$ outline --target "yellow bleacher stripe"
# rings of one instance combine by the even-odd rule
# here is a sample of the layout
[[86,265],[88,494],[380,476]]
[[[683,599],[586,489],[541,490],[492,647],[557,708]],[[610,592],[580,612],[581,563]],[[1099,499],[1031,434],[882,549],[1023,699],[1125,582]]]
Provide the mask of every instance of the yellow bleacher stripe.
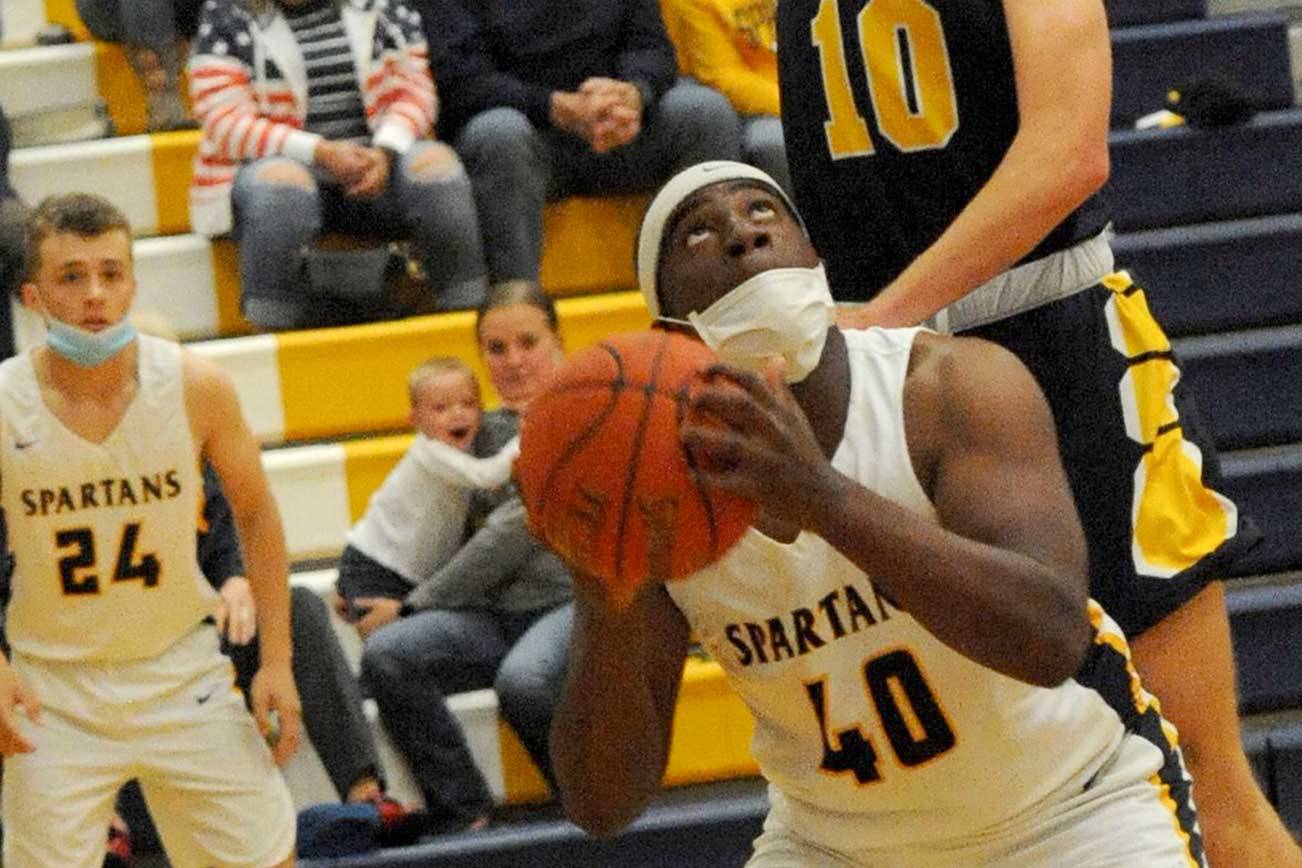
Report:
[[669,786],[757,775],[760,769],[749,751],[754,728],[754,719],[745,704],[728,683],[719,663],[692,658],[686,663],[674,723],[674,733],[664,783]]
[[284,409],[285,435],[288,439],[314,438],[364,430],[394,430],[403,426],[408,414],[407,375],[418,363],[433,355],[456,355],[469,361],[476,358],[471,312],[454,313],[336,329],[309,330],[278,335],[278,361]]
[[192,130],[151,134],[150,138],[152,153],[152,167],[154,179],[159,234],[172,234],[189,232],[188,190],[192,174],[192,162],[197,140],[197,132]]
[[364,513],[370,497],[409,448],[414,438],[410,433],[347,442],[343,444],[345,456],[345,472],[351,521],[356,522]]
[[[727,682],[721,667],[716,662],[689,659],[685,667],[675,719],[669,762],[662,782],[665,787],[754,776],[760,772],[751,755],[749,748],[754,726],[753,716]],[[537,801],[549,797],[547,786],[518,738],[504,721],[499,721],[499,740],[506,803]]]
[[97,89],[101,98],[105,101],[117,135],[131,135],[146,132],[146,105],[143,87],[131,68],[128,59],[120,46],[108,43],[96,42],[94,48],[94,59]]
[[510,804],[543,801],[550,797],[550,790],[515,732],[500,716],[498,722],[498,738],[504,793],[503,802]]
[[596,198],[570,198],[551,204],[544,213],[544,246],[539,283],[556,297],[576,294],[637,288],[633,260],[634,239],[649,196],[638,194]]
[[254,330],[240,312],[240,283],[237,245],[231,240],[218,239],[212,241],[213,283],[215,288],[218,317],[218,334],[225,336],[251,334]]
[[[470,363],[484,385],[486,402],[491,406],[497,401],[479,361],[473,333],[473,314],[469,311],[342,328],[283,333],[277,336],[279,377],[283,399],[284,437],[289,440],[318,438],[365,431],[390,431],[405,427],[409,409],[406,382],[408,372],[431,355],[454,355]],[[559,300],[558,309],[564,342],[569,351],[585,347],[612,333],[643,328],[649,324],[649,315],[639,293],[625,292]]]
[[79,42],[93,38],[78,16],[75,0],[45,0],[45,18],[48,23],[66,25]]

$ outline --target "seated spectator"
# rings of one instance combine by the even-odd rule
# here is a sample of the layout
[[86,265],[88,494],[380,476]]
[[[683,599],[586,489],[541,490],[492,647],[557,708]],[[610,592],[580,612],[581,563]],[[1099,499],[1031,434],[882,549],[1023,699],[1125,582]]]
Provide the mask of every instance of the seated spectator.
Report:
[[481,488],[496,488],[506,483],[518,448],[515,440],[489,459],[467,454],[480,431],[482,415],[478,380],[465,362],[449,357],[436,357],[421,364],[409,375],[410,420],[417,433],[411,447],[370,498],[366,512],[350,531],[340,561],[337,589],[347,604],[341,614],[355,623],[364,637],[377,627],[393,619],[402,600],[451,558],[462,543],[471,491]]
[[[473,760],[462,730],[445,702],[449,694],[488,687],[495,689],[501,714],[512,727],[549,783],[553,783],[548,744],[552,715],[563,678],[573,610],[571,577],[559,560],[529,536],[518,495],[511,486],[475,495],[470,522],[492,510],[489,521],[444,568],[406,594],[402,601],[360,600],[380,622],[363,647],[362,676],[379,706],[386,729],[405,756],[432,812],[443,813],[473,827],[485,824],[492,804],[489,789]],[[543,387],[562,355],[554,304],[534,283],[516,282],[493,286],[476,322],[480,349],[503,406],[487,415],[479,445],[491,451],[518,432],[520,411]]]
[[776,41],[776,0],[661,0],[661,7],[669,37],[675,46],[679,71],[723,92],[742,119],[741,157],[773,177],[788,194],[792,194],[780,117]]
[[186,42],[195,35],[201,0],[76,0],[76,9],[80,18],[97,40],[121,44],[131,65],[145,92],[147,109],[147,127],[150,132],[178,129],[194,125],[180,92],[180,78],[187,49]]
[[213,236],[233,231],[239,243],[243,314],[263,329],[285,329],[392,313],[378,298],[361,304],[310,289],[307,264],[313,243],[324,230],[394,239],[410,235],[439,309],[474,308],[484,296],[484,266],[470,182],[452,149],[428,139],[437,102],[418,16],[397,0],[379,4],[366,0],[228,0],[204,4],[190,66],[191,93],[202,132],[191,190],[191,218],[196,231]]
[[9,152],[11,145],[10,125],[1,107],[0,109],[0,360],[14,355],[15,347],[11,309],[9,299],[18,292],[26,272],[26,246],[28,210],[8,181]]
[[657,0],[578,0],[560,5],[548,0],[517,0],[511,3],[464,3],[460,0],[414,0],[422,11],[443,101],[442,134],[455,144],[472,179],[491,281],[539,279],[544,203],[572,195],[600,195],[651,190],[678,169],[703,159],[735,158],[739,152],[737,117],[721,93],[689,80],[676,80],[674,53],[664,29]]

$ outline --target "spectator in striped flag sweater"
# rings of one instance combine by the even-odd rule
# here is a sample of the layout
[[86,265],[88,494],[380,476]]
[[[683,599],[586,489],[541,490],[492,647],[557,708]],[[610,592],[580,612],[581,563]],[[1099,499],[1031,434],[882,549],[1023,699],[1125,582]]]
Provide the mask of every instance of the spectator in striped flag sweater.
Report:
[[322,231],[411,238],[436,296],[435,307],[447,309],[476,307],[485,291],[485,267],[469,179],[451,148],[430,138],[437,102],[419,16],[397,0],[207,0],[201,12],[189,68],[192,101],[202,132],[191,189],[191,218],[196,231],[212,236],[232,232],[238,240],[244,317],[263,329],[295,328],[319,321],[321,299],[306,291],[306,255]]

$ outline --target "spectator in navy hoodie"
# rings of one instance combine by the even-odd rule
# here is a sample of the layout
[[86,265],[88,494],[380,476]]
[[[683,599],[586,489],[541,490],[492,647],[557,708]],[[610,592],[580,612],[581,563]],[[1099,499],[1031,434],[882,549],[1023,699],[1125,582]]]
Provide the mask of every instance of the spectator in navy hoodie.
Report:
[[703,160],[738,158],[740,122],[724,95],[689,79],[678,79],[674,50],[665,31],[658,0],[414,0],[422,15],[442,104],[439,135],[454,143],[471,177],[491,282],[539,278],[544,203],[571,195],[599,195],[652,190],[679,169]]

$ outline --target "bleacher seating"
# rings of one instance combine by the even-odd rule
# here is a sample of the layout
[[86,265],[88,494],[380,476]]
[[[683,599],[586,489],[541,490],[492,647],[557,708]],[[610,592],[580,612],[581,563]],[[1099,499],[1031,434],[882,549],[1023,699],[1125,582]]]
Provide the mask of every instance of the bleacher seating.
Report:
[[1302,272],[1302,213],[1273,216],[1122,233],[1113,243],[1118,262],[1134,272],[1152,308],[1172,337],[1302,323],[1302,292],[1295,283]]
[[1295,325],[1186,338],[1173,342],[1179,356],[1186,386],[1193,394],[1215,441],[1223,449],[1239,449],[1302,442],[1302,335],[1302,326]]
[[[1108,193],[1115,209],[1118,263],[1134,268],[1182,358],[1184,378],[1223,453],[1224,489],[1267,530],[1268,538],[1238,569],[1228,593],[1245,717],[1245,746],[1290,827],[1302,831],[1302,606],[1302,366],[1302,191],[1302,110],[1294,106],[1286,17],[1274,12],[1206,18],[1206,0],[1107,0],[1114,31],[1113,173]],[[35,111],[103,99],[119,135],[111,139],[23,149],[12,157],[12,180],[26,198],[91,185],[124,206],[135,230],[140,304],[164,312],[194,349],[220,362],[235,378],[243,407],[261,441],[294,560],[316,564],[338,555],[346,530],[407,444],[405,373],[434,352],[456,354],[477,365],[468,313],[418,317],[390,323],[272,335],[254,335],[238,313],[239,280],[234,244],[191,235],[185,195],[197,132],[143,135],[143,96],[118,48],[86,42],[52,47],[12,47],[30,42],[35,18],[76,24],[70,0],[1,0],[7,49],[0,52],[0,105]],[[668,782],[732,781],[669,793],[627,833],[610,842],[593,842],[556,816],[348,862],[355,866],[658,865],[695,866],[740,864],[762,819],[766,803],[747,752],[749,717],[714,665],[694,662],[687,672]],[[546,212],[543,284],[558,297],[566,346],[576,350],[610,331],[643,327],[648,315],[634,288],[631,245],[645,196],[555,202]],[[545,791],[514,736],[498,720],[492,691],[479,691],[453,703],[496,798],[505,805],[538,800]],[[1162,107],[1168,88],[1213,73],[1241,86],[1264,112],[1244,126],[1220,129],[1131,130],[1134,118]],[[290,772],[299,798],[330,796],[310,750]],[[299,584],[327,588],[334,573],[327,569],[295,574]],[[399,795],[414,795],[399,765],[393,765]]]
[[[1265,532],[1265,539],[1237,565],[1236,574],[1241,575],[1267,574],[1295,569],[1302,565],[1302,442],[1287,445],[1222,453],[1221,458],[1225,493],[1235,499],[1243,510],[1251,514]],[[1293,664],[1302,666],[1302,645],[1300,651]]]
[[1286,18],[1273,12],[1212,19],[1175,21],[1114,27],[1112,40],[1114,72],[1112,119],[1115,126],[1127,126],[1142,116],[1163,107],[1169,90],[1213,75],[1251,96],[1252,104],[1261,109],[1284,108],[1293,104],[1292,80],[1287,60],[1288,42]]

